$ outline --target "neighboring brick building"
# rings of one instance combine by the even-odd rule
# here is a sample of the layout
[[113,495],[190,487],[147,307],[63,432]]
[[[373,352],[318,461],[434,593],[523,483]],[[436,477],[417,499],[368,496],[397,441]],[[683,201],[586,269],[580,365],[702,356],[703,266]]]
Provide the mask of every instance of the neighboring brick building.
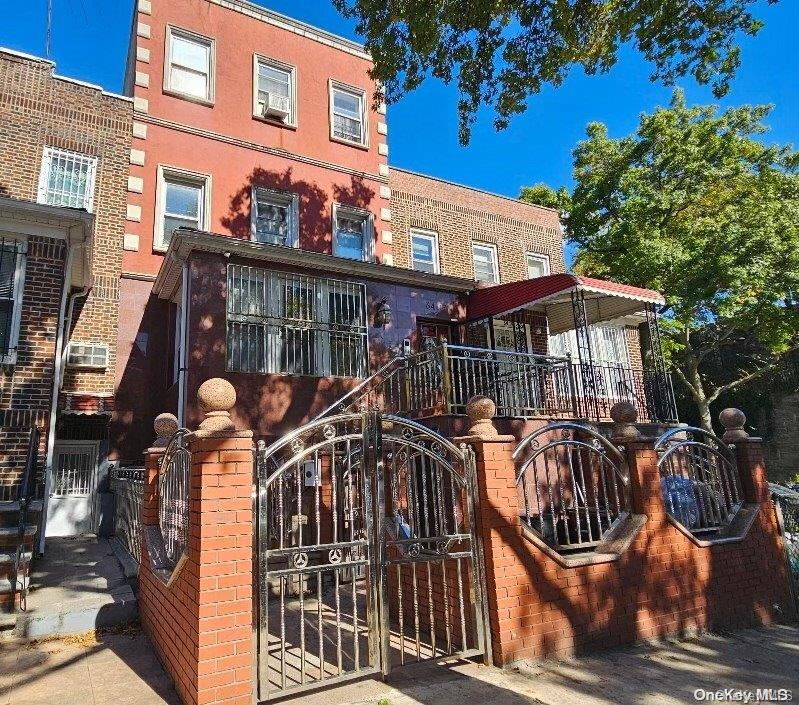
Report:
[[[1,433],[23,439],[33,424],[42,429],[41,468],[56,468],[57,477],[47,476],[48,488],[58,498],[51,503],[50,530],[58,532],[67,528],[53,512],[66,507],[83,531],[97,528],[102,517],[96,491],[101,486],[108,443],[108,422],[113,409],[122,243],[132,121],[132,101],[94,86],[55,75],[53,62],[0,49],[0,222],[3,234],[3,254],[16,256],[16,270],[0,266],[5,280],[8,271],[15,271],[17,277],[3,282],[0,298],[12,292],[18,304],[2,311],[0,338],[4,363],[0,375]],[[24,453],[19,442],[13,448],[5,445],[0,484],[13,487],[21,472]],[[79,489],[83,505],[77,512],[71,497]]]

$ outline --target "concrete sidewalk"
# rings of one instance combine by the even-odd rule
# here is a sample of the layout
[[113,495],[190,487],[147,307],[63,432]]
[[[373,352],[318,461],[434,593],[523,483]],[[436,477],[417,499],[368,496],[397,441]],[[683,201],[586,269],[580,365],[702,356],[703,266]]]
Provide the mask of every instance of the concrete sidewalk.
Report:
[[[799,699],[799,628],[782,626],[723,635],[706,635],[695,639],[614,651],[578,660],[524,664],[521,668],[505,671],[467,662],[455,662],[440,666],[425,664],[397,669],[386,682],[369,679],[283,701],[281,705],[343,705],[347,704],[432,705],[669,705],[695,703],[694,690],[781,688],[792,690],[794,700]],[[27,644],[20,642],[0,642],[0,705],[178,705],[178,700],[146,637],[134,628],[97,637]]]

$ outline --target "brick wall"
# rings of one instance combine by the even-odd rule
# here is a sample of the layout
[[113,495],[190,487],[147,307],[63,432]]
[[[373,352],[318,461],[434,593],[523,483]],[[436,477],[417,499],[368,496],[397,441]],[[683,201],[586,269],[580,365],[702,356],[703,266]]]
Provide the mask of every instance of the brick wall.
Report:
[[787,481],[799,474],[799,418],[799,393],[784,397],[776,403],[772,413],[772,426],[769,439],[765,446],[765,453],[768,464],[770,477],[775,481]]
[[[109,347],[109,366],[102,372],[66,370],[64,391],[112,394],[114,387],[119,287],[133,111],[131,101],[102,92],[99,88],[53,77],[54,66],[51,62],[0,52],[0,168],[0,194],[16,198],[36,201],[43,150],[47,146],[66,149],[97,157],[94,202],[95,225],[92,241],[93,287],[86,302],[76,304],[71,333],[73,340],[106,343]],[[54,277],[52,272],[42,274],[41,285],[61,290],[61,275]],[[32,301],[42,294],[26,286],[26,301]],[[29,253],[28,266],[30,279],[33,275]]]
[[646,515],[646,523],[627,550],[615,561],[566,568],[541,551],[523,535],[519,519],[519,503],[514,462],[511,457],[515,444],[501,441],[477,443],[481,525],[484,545],[491,632],[495,663],[506,664],[522,658],[562,657],[666,635],[673,635],[705,628],[731,628],[766,623],[777,617],[776,605],[787,619],[793,615],[784,560],[773,510],[768,498],[760,445],[756,440],[738,443],[738,458],[747,500],[758,505],[760,509],[746,537],[739,542],[700,547],[669,522],[662,503],[656,453],[651,441],[627,443],[634,513]]
[[525,252],[533,252],[549,255],[552,274],[565,271],[562,234],[558,216],[555,211],[432,178],[393,168],[390,173],[392,220],[390,227],[395,266],[410,267],[410,228],[417,228],[438,232],[441,273],[473,278],[473,263],[470,243],[475,240],[497,244],[501,283],[527,279]]

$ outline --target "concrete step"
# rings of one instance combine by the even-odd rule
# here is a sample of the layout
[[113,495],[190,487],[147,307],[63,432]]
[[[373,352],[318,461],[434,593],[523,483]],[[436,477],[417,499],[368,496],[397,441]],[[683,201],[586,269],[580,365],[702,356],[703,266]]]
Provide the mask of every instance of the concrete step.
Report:
[[[9,577],[5,577],[0,579],[0,596],[11,594],[14,590]],[[16,581],[17,589],[20,589],[25,592],[30,586],[30,581],[29,576],[19,575]]]
[[[20,502],[14,501],[0,501],[0,514],[10,512],[17,513],[20,508]],[[43,500],[33,500],[29,503],[27,508],[29,512],[41,512],[43,505]]]
[[[7,551],[5,552],[0,552],[0,574],[2,574],[6,568],[10,566],[14,561],[16,556],[16,551]],[[32,558],[32,552],[24,552],[21,557],[21,564],[23,565],[29,563]]]

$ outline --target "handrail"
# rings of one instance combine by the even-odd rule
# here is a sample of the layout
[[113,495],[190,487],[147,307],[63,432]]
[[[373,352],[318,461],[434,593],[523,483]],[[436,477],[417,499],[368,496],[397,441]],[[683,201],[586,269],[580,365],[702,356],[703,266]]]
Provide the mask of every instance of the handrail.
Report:
[[[17,542],[14,561],[12,565],[9,579],[12,590],[12,597],[19,589],[18,579],[25,549],[25,535],[28,507],[30,496],[32,477],[35,471],[40,436],[38,427],[33,426],[30,431],[25,467],[17,494],[18,509]],[[26,594],[23,575],[23,588],[20,592],[20,607],[24,612],[26,609]]]

